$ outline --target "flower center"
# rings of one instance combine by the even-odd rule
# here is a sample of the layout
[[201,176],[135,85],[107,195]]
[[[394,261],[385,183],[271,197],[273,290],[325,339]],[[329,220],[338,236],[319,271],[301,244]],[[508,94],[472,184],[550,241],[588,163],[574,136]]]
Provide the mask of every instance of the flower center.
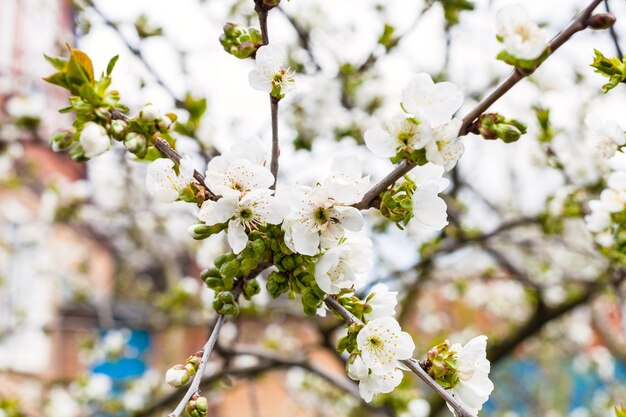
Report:
[[518,25],[515,29],[515,33],[521,37],[524,42],[528,42],[531,38],[533,34],[533,26],[529,24],[521,24],[523,25]]
[[319,224],[323,224],[328,222],[329,220],[329,216],[326,210],[323,207],[319,207],[314,210],[313,214],[315,219]]

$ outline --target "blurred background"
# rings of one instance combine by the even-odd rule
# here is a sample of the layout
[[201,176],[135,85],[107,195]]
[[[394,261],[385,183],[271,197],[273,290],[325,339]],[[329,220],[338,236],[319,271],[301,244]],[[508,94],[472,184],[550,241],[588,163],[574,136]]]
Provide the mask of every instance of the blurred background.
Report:
[[[145,189],[145,165],[133,161],[122,147],[81,165],[49,149],[51,132],[72,125],[71,115],[58,114],[68,98],[62,90],[40,80],[54,71],[42,56],[66,55],[66,41],[89,54],[98,73],[113,55],[121,55],[112,82],[133,114],[148,102],[178,115],[177,150],[193,157],[196,169],[203,172],[210,157],[236,140],[258,136],[269,143],[270,121],[266,95],[250,89],[246,76],[255,63],[228,55],[217,40],[226,21],[257,26],[252,1],[228,0],[0,0],[0,416],[165,416],[182,394],[164,384],[164,371],[201,348],[213,320],[211,291],[196,277],[228,248],[222,235],[196,242],[185,232],[197,214],[185,204],[164,205],[151,199]],[[582,219],[588,203],[603,188],[607,172],[626,163],[623,153],[608,161],[599,157],[585,119],[613,119],[626,128],[626,90],[622,85],[605,96],[600,87],[604,80],[590,68],[594,47],[613,57],[616,46],[607,31],[585,31],[574,38],[492,108],[529,125],[529,133],[513,145],[467,136],[465,155],[453,172],[446,195],[450,225],[443,231],[399,230],[375,212],[367,213],[366,222],[378,256],[370,284],[383,281],[401,294],[398,319],[415,340],[417,357],[445,339],[463,343],[478,334],[488,334],[495,391],[482,414],[488,416],[608,417],[626,396],[626,322],[622,318],[623,277],[610,275],[617,269],[598,253]],[[511,71],[507,65],[496,60],[495,15],[507,0],[285,0],[269,17],[270,40],[288,50],[298,89],[281,103],[280,125],[282,146],[280,183],[315,183],[338,152],[359,158],[373,182],[391,171],[391,162],[374,158],[363,145],[363,130],[380,125],[399,110],[400,92],[412,76],[423,71],[458,84],[466,96],[462,115]],[[333,348],[342,328],[334,317],[305,318],[298,303],[272,299],[264,290],[223,330],[202,391],[210,398],[209,416],[382,416],[423,417],[448,414],[446,407],[409,374],[394,395],[381,395],[369,406],[353,394],[355,386],[343,373],[344,360]],[[551,36],[556,34],[588,1],[525,1],[524,6]],[[617,17],[616,34],[626,48],[626,2],[613,0],[607,3]],[[548,110],[550,134],[536,120]]]

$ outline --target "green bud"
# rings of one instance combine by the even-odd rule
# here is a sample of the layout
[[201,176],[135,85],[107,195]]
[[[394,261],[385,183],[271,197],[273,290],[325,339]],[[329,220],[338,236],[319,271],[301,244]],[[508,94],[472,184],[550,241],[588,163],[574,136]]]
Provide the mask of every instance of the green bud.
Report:
[[217,294],[213,302],[213,307],[216,312],[220,314],[226,315],[237,316],[239,313],[239,308],[238,304],[233,295],[231,291],[223,291]]
[[190,226],[187,230],[189,235],[196,240],[200,240],[205,239],[214,234],[220,233],[222,231],[226,228],[226,224],[218,224],[209,226],[203,223],[197,223]]
[[129,132],[124,139],[124,145],[128,151],[134,154],[140,154],[146,150],[147,142],[146,138],[141,134],[134,132]]
[[68,130],[58,130],[53,133],[50,142],[51,147],[54,152],[58,152],[64,150],[72,144],[72,132]]
[[256,279],[252,279],[245,282],[243,286],[243,293],[246,298],[248,300],[259,293],[261,288],[259,283]]
[[120,120],[114,120],[111,124],[111,126],[109,130],[109,135],[116,140],[122,140],[125,136],[127,125],[124,121]]
[[257,267],[258,263],[255,258],[246,258],[241,261],[240,271],[241,275],[248,275],[253,269]]
[[221,279],[222,278],[219,272],[220,271],[215,268],[210,268],[202,271],[201,271],[200,275],[200,279],[204,281],[207,279],[212,278],[217,278]]
[[236,259],[232,259],[234,260],[229,261],[222,265],[222,266],[220,270],[221,275],[225,278],[232,278],[236,277],[239,272],[240,264],[238,260]]
[[294,260],[293,256],[286,256],[282,258],[281,264],[285,270],[290,271],[294,270],[296,266],[295,260]]
[[231,252],[228,253],[220,256],[215,259],[214,263],[217,268],[221,268],[222,265],[227,262],[236,258],[238,256],[237,255]]
[[264,255],[266,247],[265,248],[265,244],[262,239],[253,240],[251,245],[256,258],[258,259]]

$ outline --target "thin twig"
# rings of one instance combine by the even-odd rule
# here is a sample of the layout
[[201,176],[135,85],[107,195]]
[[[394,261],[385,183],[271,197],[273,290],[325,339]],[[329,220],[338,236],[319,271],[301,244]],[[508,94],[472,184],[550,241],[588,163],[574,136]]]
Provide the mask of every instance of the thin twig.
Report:
[[[182,157],[178,152],[171,147],[167,141],[159,137],[154,140],[154,146],[168,158],[173,161],[177,164],[179,164]],[[198,171],[194,169],[193,176],[207,191],[210,199],[215,200],[219,197],[209,190],[205,183],[205,176]],[[114,120],[121,120],[126,122],[130,120],[128,116],[114,109],[111,113],[111,118]]]
[[[523,70],[516,67],[512,74],[506,79],[490,94],[479,103],[464,117],[462,126],[459,132],[459,136],[463,136],[469,133],[471,126],[475,120],[506,93],[510,90],[520,81],[534,72],[534,70]],[[587,21],[592,13],[603,0],[593,0],[583,11],[579,13],[569,25],[549,42],[548,47],[550,56],[574,35],[588,27]]]
[[[453,408],[458,417],[476,417],[468,411],[447,391],[436,382],[419,364],[415,359],[409,359],[400,361],[421,379]],[[340,316],[346,323],[351,324],[355,323],[362,324],[362,322],[354,316],[347,310],[333,297],[327,297],[325,301],[326,305]]]
[[187,391],[175,409],[167,417],[178,417],[181,415],[192,396],[198,391],[210,354],[214,347],[223,324],[226,319],[224,315],[219,315],[217,320],[208,339],[203,348],[203,352],[201,360],[197,370]]
[[274,97],[270,95],[271,117],[272,141],[271,161],[270,168],[271,172],[274,177],[274,183],[271,188],[272,189],[276,188],[277,177],[278,173],[280,149],[279,145],[278,128],[278,108],[280,99]]
[[146,69],[153,77],[159,86],[160,86],[171,96],[175,103],[176,107],[185,108],[184,102],[178,98],[176,93],[172,89],[172,88],[165,83],[156,70],[148,61],[139,47],[135,47],[119,28],[118,24],[110,20],[95,4],[92,0],[87,0],[87,3],[92,10],[96,13],[105,24],[115,31],[119,38],[124,43],[126,47],[134,56],[138,58]]
[[[610,35],[613,41],[617,54],[617,55],[621,60],[624,56],[624,55],[620,46],[619,38],[616,31],[614,27],[614,25],[611,25],[609,29]],[[611,11],[609,3],[609,0],[605,0],[605,7],[606,10],[610,15]]]

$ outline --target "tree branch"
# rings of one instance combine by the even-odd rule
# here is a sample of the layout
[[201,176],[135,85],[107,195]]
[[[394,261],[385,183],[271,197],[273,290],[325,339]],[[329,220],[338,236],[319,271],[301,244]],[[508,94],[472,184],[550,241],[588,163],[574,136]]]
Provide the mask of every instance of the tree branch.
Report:
[[[459,137],[467,135],[470,131],[472,125],[477,118],[493,104],[508,92],[520,81],[535,71],[523,70],[516,67],[512,74],[506,79],[490,94],[480,102],[463,118],[463,122],[458,135]],[[404,160],[387,176],[366,193],[362,200],[353,206],[359,209],[365,209],[375,206],[376,199],[380,193],[392,185],[404,175],[416,166],[415,164]],[[593,0],[583,11],[579,13],[569,25],[554,38],[550,42],[548,46],[551,55],[574,35],[588,27],[587,21],[592,13],[603,0]]]
[[[614,44],[616,51],[617,55],[620,59],[624,59],[624,55],[620,46],[619,38],[613,24],[609,29],[610,35]],[[606,12],[607,11],[610,15],[611,11],[609,3],[609,0],[604,0]]]
[[198,391],[210,354],[214,347],[223,324],[226,319],[224,315],[219,315],[217,320],[208,339],[203,348],[203,352],[201,360],[196,373],[193,378],[190,386],[174,410],[168,414],[168,417],[179,417],[183,412],[187,404],[193,395]]

